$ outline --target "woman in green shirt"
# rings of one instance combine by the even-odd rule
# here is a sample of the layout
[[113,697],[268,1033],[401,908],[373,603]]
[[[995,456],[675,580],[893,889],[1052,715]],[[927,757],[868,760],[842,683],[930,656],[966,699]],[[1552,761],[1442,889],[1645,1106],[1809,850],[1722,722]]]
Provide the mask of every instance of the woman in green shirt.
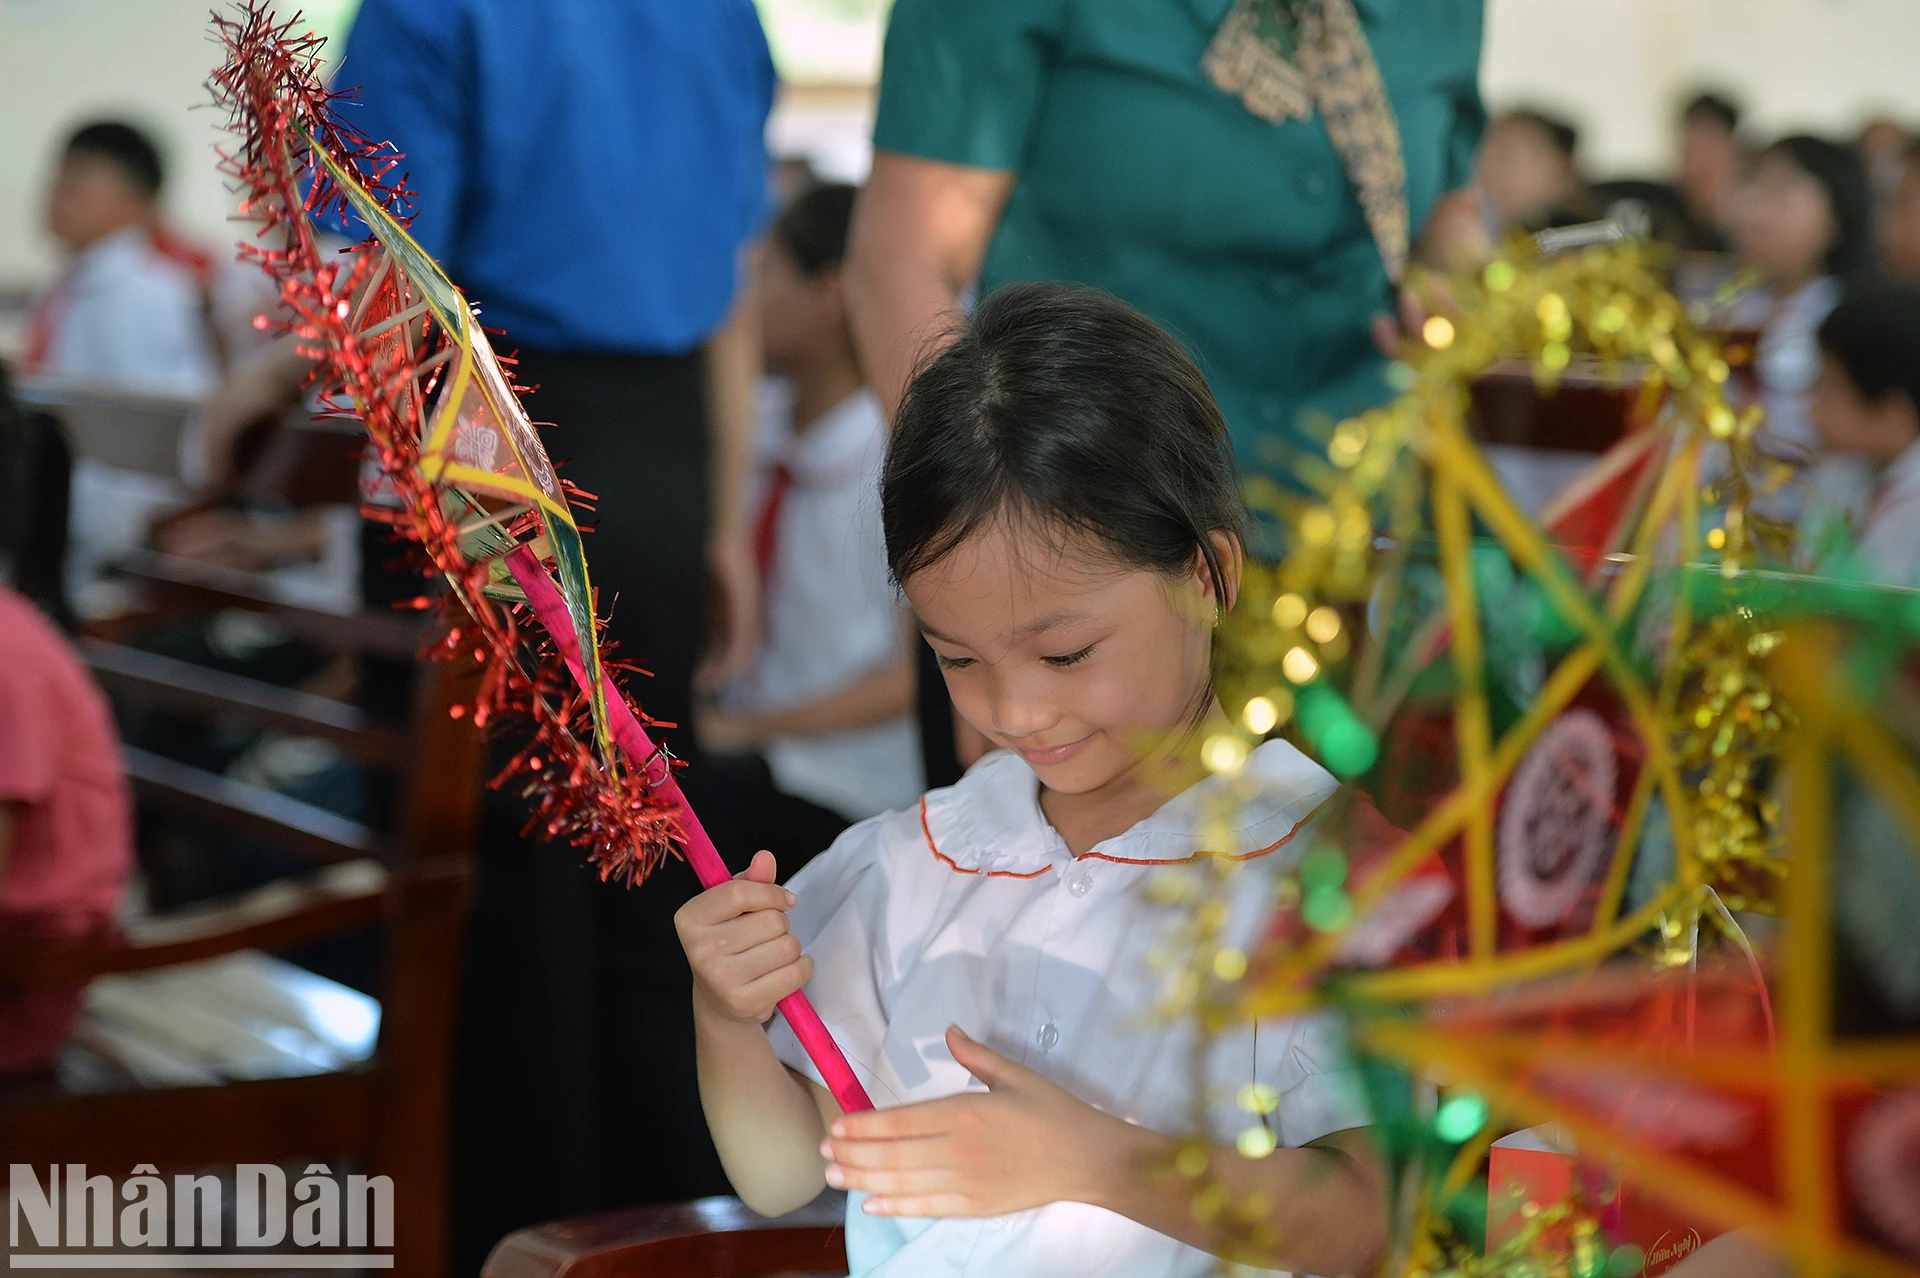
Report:
[[[844,280],[864,368],[891,418],[916,365],[945,339],[964,289],[1047,278],[1095,285],[1126,299],[1182,339],[1208,377],[1228,421],[1243,470],[1286,480],[1305,441],[1301,423],[1315,412],[1338,418],[1386,399],[1385,354],[1397,340],[1398,287],[1411,244],[1452,266],[1484,250],[1476,207],[1463,193],[1485,117],[1477,90],[1483,0],[896,0],[887,34],[872,171],[857,212]],[[922,649],[922,747],[930,785],[951,783],[984,743],[959,739],[939,675]]]
[[887,35],[871,177],[857,217],[848,282],[869,377],[891,412],[914,366],[950,320],[962,289],[976,278],[982,292],[1015,280],[1060,279],[1100,286],[1137,306],[1187,343],[1214,386],[1247,472],[1286,475],[1304,412],[1346,415],[1386,398],[1375,319],[1391,311],[1409,239],[1419,239],[1446,193],[1466,185],[1484,117],[1476,87],[1483,0],[897,0]]

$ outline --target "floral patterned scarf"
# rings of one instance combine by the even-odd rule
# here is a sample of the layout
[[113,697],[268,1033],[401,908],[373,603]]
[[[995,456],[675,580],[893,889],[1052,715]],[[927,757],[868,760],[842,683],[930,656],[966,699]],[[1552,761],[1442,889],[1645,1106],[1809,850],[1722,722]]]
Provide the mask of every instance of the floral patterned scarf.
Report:
[[1317,108],[1354,189],[1391,280],[1398,285],[1407,264],[1410,234],[1404,158],[1398,125],[1382,77],[1351,0],[1236,0],[1209,45],[1202,62],[1203,71],[1218,88],[1239,98],[1252,114],[1274,123],[1308,119]]

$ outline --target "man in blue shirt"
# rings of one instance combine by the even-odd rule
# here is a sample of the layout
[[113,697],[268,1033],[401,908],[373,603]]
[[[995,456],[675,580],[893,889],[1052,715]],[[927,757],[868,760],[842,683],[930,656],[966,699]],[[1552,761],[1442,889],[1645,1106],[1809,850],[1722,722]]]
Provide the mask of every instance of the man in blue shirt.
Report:
[[486,326],[505,330],[504,345],[566,352],[680,354],[699,348],[721,325],[735,296],[735,254],[765,221],[770,193],[762,136],[775,76],[755,10],[746,0],[691,5],[633,0],[364,0],[335,80],[360,89],[359,101],[341,104],[342,119],[399,148],[420,204],[410,232],[481,308]]
[[[361,92],[341,113],[369,136],[397,146],[419,203],[410,231],[475,303],[533,393],[527,401],[565,475],[596,498],[586,548],[619,653],[652,672],[632,689],[653,718],[688,725],[706,578],[718,583],[727,636],[715,675],[751,659],[759,595],[741,493],[750,454],[757,335],[746,321],[741,259],[770,210],[763,132],[775,88],[772,63],[752,0],[368,0],[357,14],[336,80]],[[692,1052],[689,981],[670,915],[698,886],[677,861],[636,892],[595,882],[572,855],[520,839],[525,813],[495,794],[483,835],[455,1093],[455,1272],[472,1273],[501,1234],[535,1220],[636,1201],[690,1198],[727,1188],[701,1119]],[[212,411],[245,421],[255,410],[245,378]],[[686,755],[691,733],[668,732],[668,745]]]

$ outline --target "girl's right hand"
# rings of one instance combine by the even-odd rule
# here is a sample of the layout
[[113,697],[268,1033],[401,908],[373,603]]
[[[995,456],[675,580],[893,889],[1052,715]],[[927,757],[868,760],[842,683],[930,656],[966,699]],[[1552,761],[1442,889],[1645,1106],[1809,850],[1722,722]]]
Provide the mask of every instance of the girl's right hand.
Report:
[[811,975],[812,962],[802,954],[800,942],[792,935],[786,913],[798,900],[791,891],[775,883],[775,858],[763,849],[743,873],[692,898],[675,913],[675,926],[693,971],[695,1006],[725,1020],[758,1025],[770,1019],[778,1000],[800,989]]

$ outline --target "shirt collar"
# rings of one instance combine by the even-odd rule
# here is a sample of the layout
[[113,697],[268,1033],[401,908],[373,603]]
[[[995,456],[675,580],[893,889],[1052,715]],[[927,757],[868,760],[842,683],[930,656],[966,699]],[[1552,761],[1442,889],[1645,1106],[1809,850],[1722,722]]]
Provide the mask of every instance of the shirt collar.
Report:
[[865,473],[873,454],[884,451],[887,425],[876,398],[870,389],[862,388],[831,408],[803,432],[788,434],[778,449],[778,460],[788,466],[797,480],[836,478]]
[[[1253,752],[1238,779],[1209,778],[1178,795],[1128,831],[1089,850],[1087,858],[1133,864],[1163,864],[1224,855],[1241,859],[1269,852],[1283,843],[1334,794],[1338,784],[1327,772],[1286,741],[1268,741]],[[957,785],[928,794],[922,801],[922,824],[932,854],[963,873],[1032,878],[1074,859],[1039,807],[1037,774],[1017,755],[1003,750],[980,760]],[[1232,833],[1231,848],[1196,848],[1196,832],[1214,804],[1223,799],[1229,804],[1225,826]]]

